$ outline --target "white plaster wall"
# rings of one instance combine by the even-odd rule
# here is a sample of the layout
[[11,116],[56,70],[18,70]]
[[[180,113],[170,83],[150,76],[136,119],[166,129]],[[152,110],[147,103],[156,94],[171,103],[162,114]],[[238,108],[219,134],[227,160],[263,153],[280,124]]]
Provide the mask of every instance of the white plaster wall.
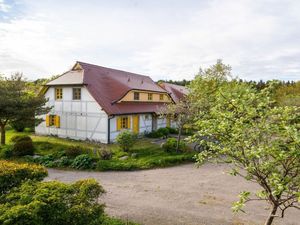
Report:
[[162,128],[167,126],[167,122],[166,118],[158,118],[157,121],[157,129]]
[[[152,118],[151,114],[140,114],[139,117],[139,134],[143,134],[146,132],[151,132],[152,128]],[[110,134],[110,141],[113,142],[114,142],[116,138],[121,131],[117,131],[117,118],[120,116],[116,116],[110,119],[110,129],[111,133]],[[133,115],[129,115],[129,116],[131,119],[131,129],[128,130],[132,131],[133,125]],[[148,119],[146,119],[147,116],[145,115],[148,115]]]
[[[66,137],[74,139],[82,140],[86,140],[86,139],[98,141],[103,143],[107,143],[108,133],[107,134],[108,126],[108,117],[107,115],[89,93],[87,89],[83,86],[81,89],[81,100],[72,100],[72,87],[63,87],[63,100],[55,100],[54,92],[55,88],[51,87],[46,91],[45,97],[49,99],[46,106],[53,106],[49,114],[60,115],[60,128],[50,127],[46,127],[45,121],[38,125],[35,130],[37,134],[44,135],[56,135],[60,137]],[[46,114],[41,117],[45,120]]]

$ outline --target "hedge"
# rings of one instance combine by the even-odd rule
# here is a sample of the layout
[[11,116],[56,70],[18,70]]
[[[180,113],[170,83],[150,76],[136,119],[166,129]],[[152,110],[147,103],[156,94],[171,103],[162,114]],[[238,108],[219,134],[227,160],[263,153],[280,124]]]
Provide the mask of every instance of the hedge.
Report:
[[0,160],[0,194],[4,194],[5,193],[11,188],[18,186],[23,182],[27,180],[32,180],[39,181],[43,179],[43,178],[47,176],[47,170],[43,167],[39,165],[36,165],[24,163],[17,163],[9,162],[5,160]]

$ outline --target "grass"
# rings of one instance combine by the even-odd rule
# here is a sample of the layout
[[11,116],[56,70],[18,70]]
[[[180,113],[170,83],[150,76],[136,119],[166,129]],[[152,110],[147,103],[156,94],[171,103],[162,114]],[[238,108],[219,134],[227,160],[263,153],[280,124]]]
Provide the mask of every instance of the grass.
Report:
[[[17,134],[25,134],[30,136],[33,140],[36,154],[49,158],[50,163],[46,163],[43,165],[50,167],[56,167],[54,161],[63,155],[65,149],[71,146],[80,146],[85,152],[87,154],[94,158],[95,164],[92,169],[101,171],[114,170],[131,170],[146,169],[164,167],[180,164],[192,161],[195,154],[196,153],[188,151],[183,153],[167,153],[158,145],[154,143],[151,143],[151,139],[143,138],[145,139],[139,139],[132,149],[128,152],[122,152],[117,144],[103,145],[89,142],[58,138],[51,136],[39,136],[32,134],[34,133],[26,132],[18,133],[12,130],[7,130],[6,135],[8,144],[11,144],[11,138]],[[104,147],[110,150],[113,154],[112,159],[108,160],[102,160],[97,153],[99,149],[104,148]]]

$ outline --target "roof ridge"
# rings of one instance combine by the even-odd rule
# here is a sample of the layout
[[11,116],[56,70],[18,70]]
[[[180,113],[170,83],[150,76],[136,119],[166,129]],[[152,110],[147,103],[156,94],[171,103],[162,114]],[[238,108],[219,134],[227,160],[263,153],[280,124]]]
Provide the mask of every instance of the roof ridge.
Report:
[[111,68],[110,67],[106,67],[97,65],[84,62],[81,61],[77,61],[77,63],[82,64],[86,64],[86,65],[98,68],[102,68],[116,71],[123,72],[134,75],[138,76],[145,77],[149,78],[154,82],[150,76],[146,75],[144,75],[136,73],[123,70]]

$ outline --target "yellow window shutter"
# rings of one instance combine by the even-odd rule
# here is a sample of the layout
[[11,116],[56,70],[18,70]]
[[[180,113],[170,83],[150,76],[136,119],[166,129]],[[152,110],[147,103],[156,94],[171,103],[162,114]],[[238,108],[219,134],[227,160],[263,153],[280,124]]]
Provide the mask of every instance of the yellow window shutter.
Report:
[[50,125],[50,115],[46,115],[46,121],[45,119],[46,123],[46,127],[49,127]]
[[121,130],[121,117],[118,117],[117,120],[117,131]]
[[55,124],[56,128],[60,128],[60,116],[56,115],[55,118]]
[[132,128],[131,127],[131,116],[128,116],[128,129]]

